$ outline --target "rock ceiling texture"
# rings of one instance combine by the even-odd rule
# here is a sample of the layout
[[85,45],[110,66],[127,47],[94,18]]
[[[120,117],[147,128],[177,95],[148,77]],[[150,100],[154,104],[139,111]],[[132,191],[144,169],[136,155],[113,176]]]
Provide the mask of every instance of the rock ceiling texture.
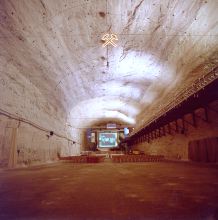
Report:
[[[108,121],[115,121],[132,125],[143,120],[146,122],[153,115],[176,94],[208,71],[206,64],[211,63],[216,66],[218,62],[218,0],[105,0],[0,0],[0,55],[4,61],[4,71],[9,72],[8,66],[12,64],[17,74],[21,74],[33,83],[53,106],[62,109],[68,117],[69,123],[81,127],[89,126]],[[110,45],[103,47],[102,36],[107,33],[117,34],[118,41],[114,41],[118,47]]]

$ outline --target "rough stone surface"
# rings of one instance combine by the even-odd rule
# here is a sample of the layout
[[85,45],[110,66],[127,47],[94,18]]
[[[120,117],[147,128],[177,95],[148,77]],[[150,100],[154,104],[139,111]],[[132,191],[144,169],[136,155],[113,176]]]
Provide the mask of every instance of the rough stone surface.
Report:
[[185,134],[181,133],[182,122],[178,120],[178,125],[180,126],[179,133],[175,132],[175,123],[171,123],[172,131],[171,135],[167,134],[159,138],[155,139],[149,143],[145,142],[135,145],[133,149],[138,149],[143,151],[148,154],[159,154],[164,155],[166,159],[183,160],[188,160],[188,144],[190,141],[212,137],[218,137],[218,119],[217,114],[218,106],[218,102],[214,102],[209,105],[208,114],[209,122],[205,122],[203,119],[205,118],[204,111],[203,109],[198,109],[196,112],[197,117],[196,118],[196,128],[191,125],[193,123],[191,115],[186,115],[185,118],[186,121],[185,126]]
[[[73,155],[77,155],[80,153],[81,147],[79,136],[80,136],[78,132],[73,134],[79,135],[73,139],[78,142],[74,143],[64,137],[55,136],[57,135],[50,136],[48,132],[42,131],[30,125],[21,122],[21,124],[14,120],[4,117],[0,117],[0,167],[10,166],[11,167],[22,166],[26,166],[33,165],[39,163],[51,162],[58,159],[58,155],[62,156]],[[16,145],[14,150],[12,144],[13,138],[13,129],[16,129],[17,134],[16,139]],[[9,165],[9,161],[11,157],[15,159],[13,163]]]
[[[56,136],[46,139],[49,132],[39,132],[36,128],[19,123],[0,115],[0,132],[1,138],[0,153],[0,159],[6,161],[8,156],[14,158],[15,150],[20,150],[19,161],[38,160],[42,161],[54,158],[60,147],[62,155],[77,154],[83,147],[83,129],[101,123],[111,121],[139,126],[157,112],[181,90],[192,84],[194,80],[207,73],[217,66],[218,60],[218,18],[217,13],[218,1],[210,0],[183,1],[179,0],[171,1],[136,0],[132,1],[120,0],[85,0],[81,1],[73,0],[42,0],[38,1],[16,0],[0,0],[0,109],[36,124],[48,131],[53,131],[76,142],[74,144]],[[102,47],[103,43],[101,39],[105,33],[113,33],[118,35],[117,47],[110,46]],[[16,149],[11,150],[12,128],[17,128],[17,136]]]
[[[136,0],[132,1],[120,0],[86,0],[82,1],[70,0],[61,1],[57,0],[26,1],[22,0],[1,0],[0,5],[1,25],[0,29],[1,65],[1,78],[5,75],[13,75],[15,79],[11,78],[10,82],[17,82],[16,90],[20,96],[23,80],[21,76],[32,83],[42,93],[36,97],[39,101],[44,99],[46,109],[50,108],[49,112],[64,114],[64,118],[68,120],[70,124],[83,127],[89,126],[103,120],[120,120],[126,123],[134,123],[139,122],[141,118],[147,119],[158,110],[160,104],[167,103],[173,94],[191,83],[200,76],[204,74],[213,66],[217,66],[218,32],[218,19],[217,14],[218,2],[213,0],[203,1],[199,0],[193,1],[170,1]],[[115,33],[118,37],[117,47],[103,48],[101,38],[107,32]],[[54,110],[50,105],[46,108],[47,102],[52,103]]]

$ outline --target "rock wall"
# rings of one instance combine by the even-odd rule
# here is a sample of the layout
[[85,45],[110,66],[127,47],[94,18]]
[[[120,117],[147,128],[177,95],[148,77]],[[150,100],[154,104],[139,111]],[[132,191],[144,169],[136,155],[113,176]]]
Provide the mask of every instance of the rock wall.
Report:
[[[196,115],[197,115],[196,120],[196,127],[194,127],[189,123],[193,123],[191,115],[186,115],[185,118],[186,121],[185,126],[185,133],[181,132],[181,130],[177,133],[174,131],[171,135],[167,134],[159,138],[155,139],[149,143],[145,142],[137,144],[132,148],[136,149],[141,150],[148,154],[159,154],[163,155],[168,159],[175,159],[188,160],[188,145],[189,141],[201,139],[211,137],[218,137],[218,103],[217,101],[210,104],[208,109],[208,113],[209,123],[204,121],[204,113],[203,109],[199,109],[195,111]],[[177,124],[181,127],[181,122],[179,119]],[[173,123],[171,123],[173,129]]]
[[[30,165],[38,163],[43,163],[57,160],[58,154],[62,156],[71,155],[77,155],[80,153],[81,143],[81,131],[77,129],[67,126],[66,121],[67,120],[64,112],[59,109],[55,109],[43,96],[38,89],[25,78],[21,74],[17,74],[0,72],[0,167],[12,167]],[[50,135],[50,131],[53,131],[53,135]]]

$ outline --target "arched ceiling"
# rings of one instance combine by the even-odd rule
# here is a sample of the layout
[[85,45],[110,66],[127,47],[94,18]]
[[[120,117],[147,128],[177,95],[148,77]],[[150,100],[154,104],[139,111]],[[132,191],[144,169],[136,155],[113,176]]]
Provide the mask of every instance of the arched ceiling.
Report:
[[[90,126],[103,121],[117,121],[129,124],[134,124],[142,119],[148,119],[153,114],[177,92],[208,71],[207,66],[211,59],[216,66],[218,62],[218,0],[195,0],[191,1],[173,0],[57,0],[0,0],[0,32],[1,62],[4,73],[10,71],[11,67],[19,74],[23,75],[35,85],[52,105],[62,109],[68,116],[69,123],[74,126],[83,127]],[[101,39],[105,33],[114,33],[118,36],[117,47],[110,45],[104,47]]]

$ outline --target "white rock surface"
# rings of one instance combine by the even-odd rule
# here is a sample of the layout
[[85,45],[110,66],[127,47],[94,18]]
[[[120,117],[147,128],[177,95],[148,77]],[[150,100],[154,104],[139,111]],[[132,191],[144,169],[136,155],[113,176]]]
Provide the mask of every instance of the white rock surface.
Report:
[[[201,1],[161,0],[69,0],[62,1],[58,0],[0,0],[0,108],[13,114],[31,121],[43,127],[76,141],[79,145],[74,149],[79,152],[83,129],[103,122],[112,121],[139,126],[149,120],[159,109],[172,100],[174,95],[191,84],[195,80],[209,71],[218,64],[218,1],[214,0]],[[117,46],[102,47],[102,36],[106,33],[114,33],[118,36]],[[1,122],[1,135],[5,132],[6,126]]]

